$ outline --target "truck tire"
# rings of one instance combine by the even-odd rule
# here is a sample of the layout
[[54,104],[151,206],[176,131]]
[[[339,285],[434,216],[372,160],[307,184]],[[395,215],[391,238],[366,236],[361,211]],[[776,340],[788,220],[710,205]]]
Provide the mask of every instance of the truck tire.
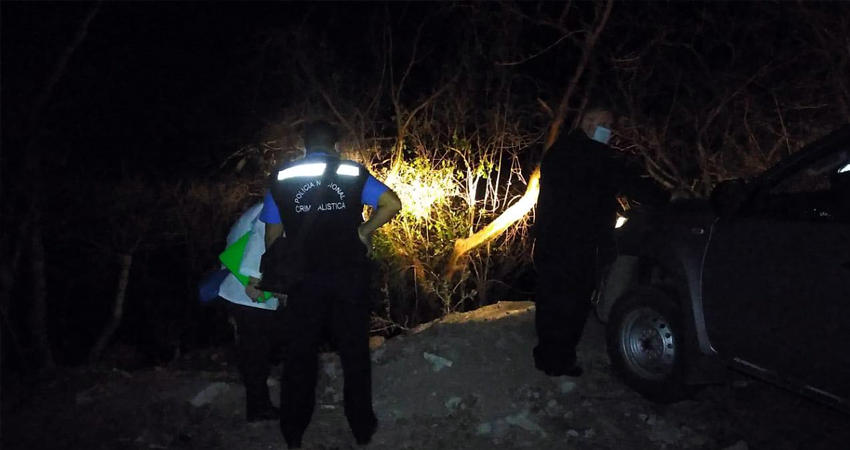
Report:
[[666,294],[655,288],[643,287],[629,290],[616,300],[606,327],[607,349],[614,373],[627,385],[649,400],[658,403],[671,403],[692,397],[698,388],[685,384],[686,363],[687,357],[680,311],[675,302]]

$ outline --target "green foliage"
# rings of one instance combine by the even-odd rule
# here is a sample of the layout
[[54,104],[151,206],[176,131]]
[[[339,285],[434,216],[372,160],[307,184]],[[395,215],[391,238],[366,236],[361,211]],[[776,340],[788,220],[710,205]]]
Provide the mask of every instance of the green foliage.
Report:
[[448,161],[432,161],[422,157],[417,157],[409,161],[402,162],[399,171],[387,183],[401,198],[403,206],[401,213],[392,221],[383,227],[376,240],[377,255],[391,273],[404,273],[406,268],[412,268],[416,283],[425,294],[443,299],[444,308],[452,293],[439,283],[441,268],[451,252],[454,241],[468,233],[469,225],[463,210],[464,203],[461,197],[461,181],[460,171]]

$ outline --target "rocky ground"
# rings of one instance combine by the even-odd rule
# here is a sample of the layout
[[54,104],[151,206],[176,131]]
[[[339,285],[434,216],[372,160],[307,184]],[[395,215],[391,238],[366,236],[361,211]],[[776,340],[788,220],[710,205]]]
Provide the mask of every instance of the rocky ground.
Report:
[[[454,315],[383,343],[375,339],[373,353],[375,410],[382,425],[368,449],[619,449],[707,449],[834,450],[850,448],[850,417],[767,384],[739,376],[724,385],[707,387],[693,400],[666,406],[652,405],[613,378],[605,351],[602,325],[592,319],[578,353],[586,374],[579,378],[550,378],[534,370],[530,352],[534,344],[533,305],[525,302],[503,302],[474,312]],[[286,448],[276,423],[247,424],[244,420],[243,388],[226,352],[206,352],[187,356],[167,367],[128,372],[109,366],[76,368],[63,373],[51,384],[3,402],[2,449],[150,449],[261,450]],[[338,358],[333,354],[322,354],[317,409],[303,443],[310,449],[346,449],[355,447],[342,413],[342,376]],[[274,401],[279,390],[274,375],[269,380]]]

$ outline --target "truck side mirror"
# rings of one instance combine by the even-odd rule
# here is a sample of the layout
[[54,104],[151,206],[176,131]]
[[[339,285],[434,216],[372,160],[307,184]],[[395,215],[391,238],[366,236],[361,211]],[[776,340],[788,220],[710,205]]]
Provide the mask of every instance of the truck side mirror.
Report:
[[734,179],[722,181],[715,186],[710,195],[710,203],[715,212],[721,217],[732,215],[737,213],[746,200],[749,194],[749,190],[746,181],[741,179]]

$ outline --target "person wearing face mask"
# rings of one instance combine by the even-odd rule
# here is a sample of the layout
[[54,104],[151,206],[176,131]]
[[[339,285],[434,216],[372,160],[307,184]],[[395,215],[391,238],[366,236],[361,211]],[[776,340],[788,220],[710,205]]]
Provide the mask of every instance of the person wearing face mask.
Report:
[[618,208],[617,194],[623,195],[642,203],[667,202],[669,195],[644,176],[642,168],[630,162],[607,145],[612,133],[613,115],[608,109],[591,108],[582,115],[579,128],[560,138],[545,154],[541,164],[540,190],[534,224],[535,241],[533,260],[537,274],[535,292],[535,321],[538,343],[533,352],[535,367],[550,376],[579,376],[583,372],[577,361],[576,349],[592,304],[591,299],[594,288],[597,249],[611,239]]

